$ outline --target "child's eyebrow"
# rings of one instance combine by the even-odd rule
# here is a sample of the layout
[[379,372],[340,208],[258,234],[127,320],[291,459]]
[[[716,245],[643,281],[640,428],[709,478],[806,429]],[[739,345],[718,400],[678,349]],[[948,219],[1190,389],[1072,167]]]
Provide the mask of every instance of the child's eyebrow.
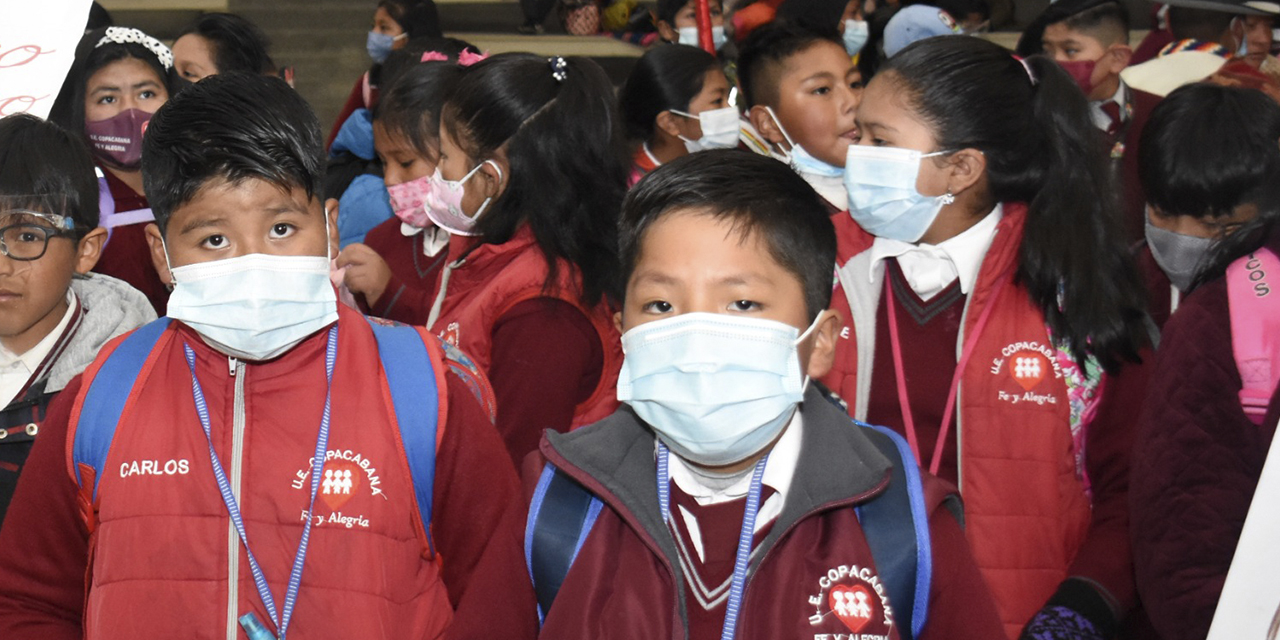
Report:
[[655,272],[650,271],[646,272],[641,272],[634,277],[634,284],[649,283],[663,285],[677,283],[677,279],[668,275]]
[[199,229],[218,226],[226,222],[226,218],[207,218],[190,221],[182,227],[179,233],[183,235]]
[[107,92],[116,92],[120,91],[119,87],[112,85],[103,85],[95,88],[90,94],[95,94]]
[[146,80],[141,82],[137,83],[132,86],[132,89],[135,90],[147,87],[159,87],[159,83],[153,80]]
[[802,78],[801,81],[803,83],[813,80],[821,79],[825,80],[830,79],[834,79],[835,76],[831,73],[827,71],[819,71],[809,76]]

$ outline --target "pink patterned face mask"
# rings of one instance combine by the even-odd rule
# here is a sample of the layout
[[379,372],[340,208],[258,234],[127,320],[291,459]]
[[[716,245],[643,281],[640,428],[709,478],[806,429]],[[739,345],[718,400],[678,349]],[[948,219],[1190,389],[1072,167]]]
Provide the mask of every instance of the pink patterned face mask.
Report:
[[419,178],[387,187],[390,198],[390,204],[397,218],[406,224],[421,229],[432,225],[426,209],[427,198],[431,188],[431,174]]
[[427,197],[427,214],[436,225],[454,235],[469,236],[479,235],[474,229],[477,220],[484,212],[493,198],[486,198],[475,213],[469,216],[462,209],[462,200],[465,193],[464,184],[479,171],[484,164],[492,164],[501,175],[501,169],[491,160],[486,160],[472,169],[461,180],[453,181],[444,179],[438,166],[431,179],[431,185]]

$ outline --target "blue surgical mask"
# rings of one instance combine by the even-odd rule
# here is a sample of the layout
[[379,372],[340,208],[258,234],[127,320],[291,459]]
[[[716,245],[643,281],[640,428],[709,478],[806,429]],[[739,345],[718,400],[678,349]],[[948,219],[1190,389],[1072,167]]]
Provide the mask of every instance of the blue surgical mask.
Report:
[[1186,292],[1193,283],[1203,261],[1215,242],[1214,238],[1203,238],[1181,234],[1161,228],[1152,224],[1149,212],[1145,220],[1145,237],[1155,262],[1178,290]]
[[808,380],[801,370],[797,346],[809,336],[823,314],[802,334],[789,324],[770,320],[711,313],[689,313],[640,325],[621,336],[625,355],[617,388],[617,398],[628,405],[655,431],[657,438],[684,459],[706,466],[721,466],[739,462],[764,450],[785,428],[801,400]]
[[789,151],[782,152],[781,159],[789,164],[797,173],[814,175],[824,177],[842,177],[846,171],[842,168],[832,165],[814,157],[790,137],[771,107],[765,106],[766,111],[786,140],[790,147]]
[[912,243],[919,241],[937,217],[943,206],[954,200],[952,196],[924,196],[917,191],[916,185],[922,159],[950,153],[945,151],[926,153],[910,149],[850,145],[847,156],[844,177],[850,215],[863,229],[877,237]]
[[395,41],[408,36],[405,32],[397,36],[392,36],[374,31],[370,31],[367,37],[366,48],[370,57],[375,63],[379,64],[383,63],[392,51]]
[[844,20],[843,42],[847,52],[850,56],[854,56],[858,55],[868,40],[869,36],[869,26],[867,22],[862,20]]
[[[696,26],[692,27],[681,27],[677,29],[678,39],[678,44],[693,46],[699,46],[698,31]],[[723,26],[713,26],[712,31],[713,45],[717,51],[723,47],[726,41],[725,30]]]

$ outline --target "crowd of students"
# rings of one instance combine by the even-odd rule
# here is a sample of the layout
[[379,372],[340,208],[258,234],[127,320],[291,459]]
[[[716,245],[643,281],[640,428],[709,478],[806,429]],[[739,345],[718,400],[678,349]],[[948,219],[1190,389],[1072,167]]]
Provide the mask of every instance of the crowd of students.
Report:
[[1113,0],[1059,0],[1023,34],[1018,54],[973,36],[984,14],[964,3],[908,7],[953,25],[940,37],[917,14],[868,30],[875,3],[788,0],[718,55],[684,44],[688,3],[662,3],[666,40],[644,54],[619,90],[589,58],[485,53],[441,34],[433,5],[380,1],[368,43],[374,66],[357,84],[330,136],[273,61],[257,28],[234,15],[204,15],[170,47],[137,29],[111,26],[87,31],[49,121],[18,114],[0,120],[0,638],[180,637],[751,638],[1197,639],[1206,637],[1280,418],[1268,269],[1280,268],[1280,106],[1257,25],[1271,23],[1263,8],[1202,0],[1168,10],[1170,41],[1138,70],[1125,9]]

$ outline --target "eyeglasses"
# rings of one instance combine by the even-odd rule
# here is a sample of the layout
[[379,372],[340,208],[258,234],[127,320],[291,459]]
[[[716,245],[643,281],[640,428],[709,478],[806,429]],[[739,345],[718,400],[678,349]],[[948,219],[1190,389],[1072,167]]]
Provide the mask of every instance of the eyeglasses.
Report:
[[32,261],[41,258],[47,250],[49,241],[52,237],[73,235],[74,229],[74,222],[70,217],[29,211],[11,211],[0,215],[0,245],[0,254],[17,261]]

